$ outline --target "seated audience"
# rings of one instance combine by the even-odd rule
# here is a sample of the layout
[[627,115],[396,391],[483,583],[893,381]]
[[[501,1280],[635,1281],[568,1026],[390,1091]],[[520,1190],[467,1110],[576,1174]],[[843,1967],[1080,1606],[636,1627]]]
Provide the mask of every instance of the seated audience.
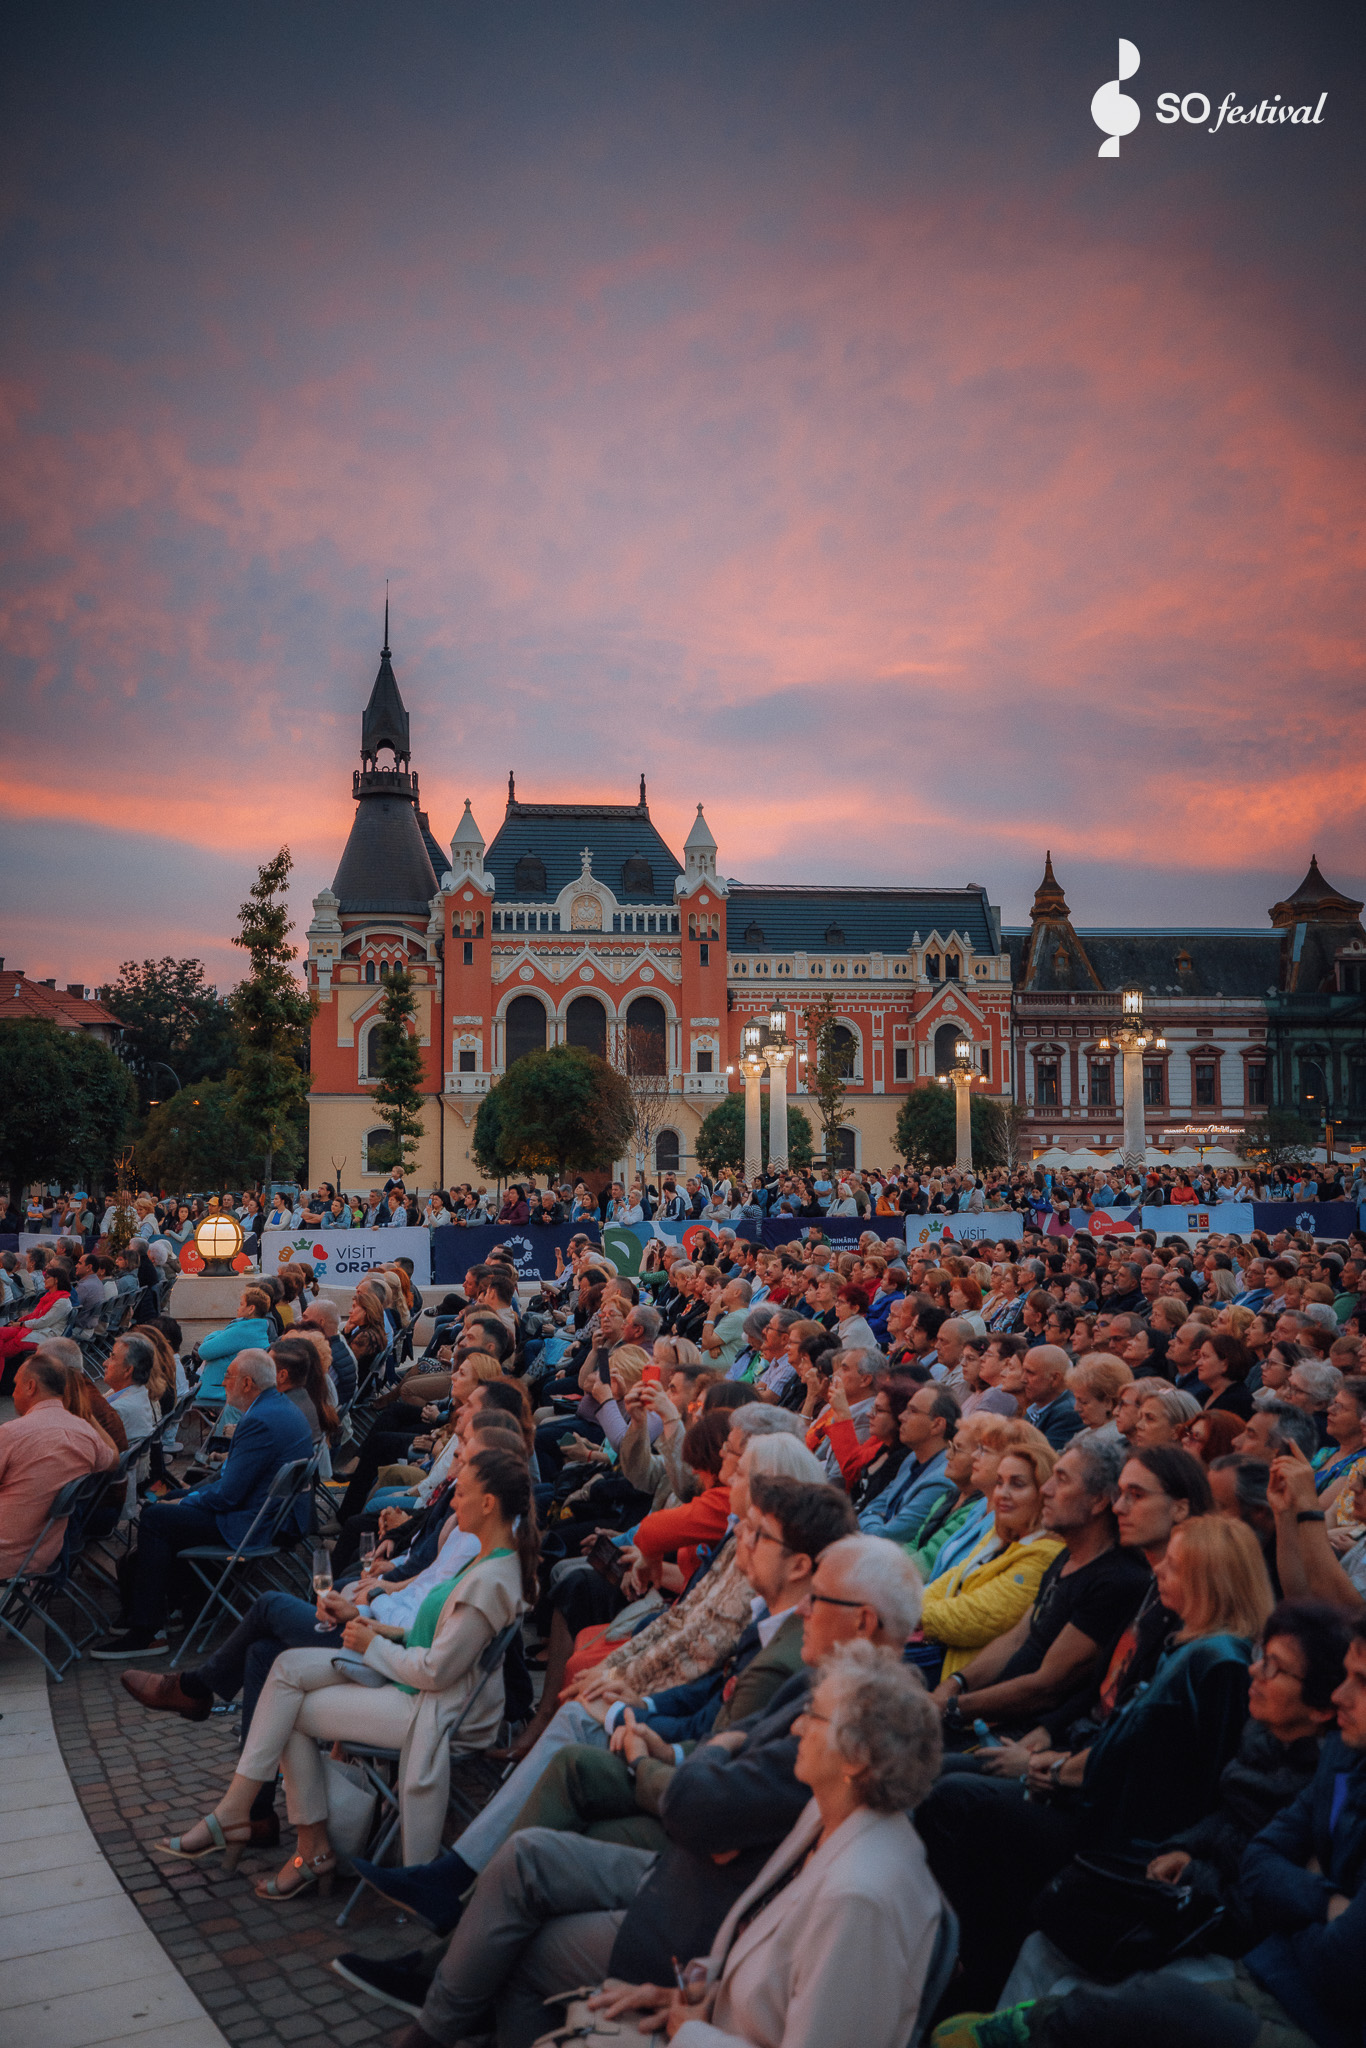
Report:
[[109,1469],[118,1461],[113,1443],[94,1423],[67,1407],[68,1369],[63,1360],[40,1347],[19,1363],[13,1391],[14,1418],[0,1425],[0,1580],[12,1576],[28,1558],[31,1571],[46,1568],[60,1551],[65,1524],[56,1524],[30,1559],[30,1554],[60,1490],[73,1479]]

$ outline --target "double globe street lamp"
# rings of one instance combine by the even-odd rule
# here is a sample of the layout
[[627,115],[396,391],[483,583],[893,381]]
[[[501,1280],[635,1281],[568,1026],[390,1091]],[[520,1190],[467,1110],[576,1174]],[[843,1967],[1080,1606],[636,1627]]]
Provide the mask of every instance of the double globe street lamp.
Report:
[[1146,1163],[1145,1098],[1144,1093],[1144,1054],[1149,1047],[1165,1053],[1167,1043],[1161,1029],[1145,1027],[1143,1012],[1143,990],[1137,986],[1128,986],[1121,991],[1122,1022],[1112,1035],[1098,1040],[1098,1050],[1118,1050],[1122,1058],[1123,1128],[1123,1156],[1126,1167],[1142,1169]]
[[742,1027],[740,1066],[745,1085],[745,1123],[744,1168],[746,1180],[752,1184],[762,1171],[761,1083],[766,1066],[770,1076],[770,1171],[785,1170],[788,1166],[786,1072],[794,1050],[786,1035],[786,1012],[775,1009],[770,1013],[767,1026],[755,1021]]
[[953,1065],[948,1072],[937,1076],[940,1086],[954,1086],[956,1101],[956,1169],[972,1171],[971,1104],[970,1090],[973,1082],[982,1078],[974,1062],[974,1046],[972,1040],[965,1036],[955,1040]]

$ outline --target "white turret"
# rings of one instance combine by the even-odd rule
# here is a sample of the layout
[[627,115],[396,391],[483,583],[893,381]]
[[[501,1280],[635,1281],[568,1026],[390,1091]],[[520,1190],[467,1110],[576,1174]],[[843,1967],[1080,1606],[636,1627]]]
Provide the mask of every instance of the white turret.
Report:
[[717,845],[705,821],[702,804],[698,803],[697,817],[685,842],[685,873],[681,883],[681,893],[688,893],[699,883],[705,880],[713,884],[717,882]]
[[463,874],[480,875],[482,871],[485,840],[472,814],[471,800],[466,798],[464,812],[451,841],[452,870],[457,877]]

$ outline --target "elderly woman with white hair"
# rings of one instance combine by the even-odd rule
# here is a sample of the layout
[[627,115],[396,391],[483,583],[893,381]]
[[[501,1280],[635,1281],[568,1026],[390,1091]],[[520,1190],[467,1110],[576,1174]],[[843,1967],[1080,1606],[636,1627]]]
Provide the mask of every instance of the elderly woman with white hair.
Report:
[[825,1657],[810,1704],[794,1723],[800,1742],[794,1774],[813,1794],[802,1816],[724,1920],[704,1964],[689,1966],[679,1987],[607,1985],[588,2003],[605,2020],[649,2019],[651,2032],[684,2048],[904,2048],[916,2028],[943,1904],[910,1814],[932,1787],[941,1757],[938,1718],[915,1673],[889,1651],[854,1640]]

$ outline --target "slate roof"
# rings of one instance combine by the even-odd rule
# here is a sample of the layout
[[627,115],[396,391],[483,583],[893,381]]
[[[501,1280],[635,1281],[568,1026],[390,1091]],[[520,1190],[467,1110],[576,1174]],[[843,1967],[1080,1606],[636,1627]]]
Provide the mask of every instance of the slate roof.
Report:
[[[727,898],[728,943],[730,950],[801,951],[812,953],[847,952],[902,952],[913,944],[917,931],[923,941],[936,931],[945,937],[954,930],[970,940],[976,952],[985,956],[998,951],[984,890],[905,890],[894,888],[783,887],[732,883]],[[746,941],[744,934],[752,924],[763,930],[763,940]],[[826,938],[832,927],[844,933],[842,939]]]
[[370,793],[359,797],[351,831],[332,885],[342,913],[426,915],[438,885],[437,874],[412,800],[399,794]]
[[[534,804],[513,800],[508,804],[504,820],[484,855],[484,867],[496,877],[496,901],[551,902],[582,870],[581,851],[586,845],[593,853],[592,873],[626,904],[671,904],[675,879],[684,869],[651,822],[647,805]],[[520,890],[515,885],[515,866],[529,853],[544,862],[546,889]],[[623,883],[623,867],[637,855],[651,864],[653,890],[628,890]]]
[[[1141,986],[1146,994],[1167,997],[1261,1001],[1279,984],[1280,940],[1276,931],[1197,929],[1189,932],[1076,928],[1076,933],[1105,991],[1115,993],[1127,985]],[[1029,987],[1033,992],[1086,992],[1087,982],[1054,975],[1048,948]],[[1016,986],[1021,986],[1030,940],[1030,928],[1011,928],[1002,933]],[[1181,972],[1176,963],[1180,954],[1189,955],[1190,969]]]

